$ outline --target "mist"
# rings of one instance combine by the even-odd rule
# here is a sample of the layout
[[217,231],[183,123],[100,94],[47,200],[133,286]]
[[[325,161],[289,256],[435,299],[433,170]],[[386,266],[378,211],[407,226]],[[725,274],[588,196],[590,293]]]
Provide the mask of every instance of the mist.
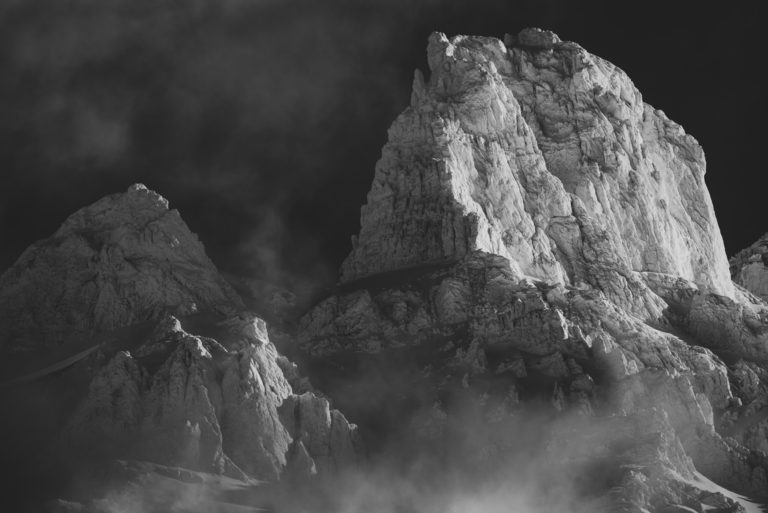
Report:
[[[128,463],[116,471],[116,464],[105,465],[110,453],[105,451],[103,460],[70,458],[70,477],[57,488],[60,496],[77,498],[84,493],[101,497],[84,504],[88,511],[115,513],[134,513],[198,511],[240,511],[243,507],[259,511],[313,513],[600,513],[613,511],[609,491],[621,482],[623,464],[632,463],[632,458],[622,452],[622,445],[642,430],[641,424],[617,435],[616,422],[602,418],[590,418],[577,411],[557,413],[545,404],[527,404],[507,416],[489,422],[473,407],[452,408],[449,415],[437,415],[427,426],[424,418],[400,419],[411,431],[400,433],[381,446],[370,448],[368,455],[358,466],[311,478],[285,478],[279,483],[252,483],[248,486],[227,478],[162,467],[155,469],[142,463]],[[111,477],[99,480],[95,473],[106,470]],[[185,474],[179,479],[167,478],[174,471]]]
[[[105,480],[94,479],[93,459],[89,460],[90,473],[81,473],[85,465],[70,464],[73,475],[59,491],[63,496],[77,498],[88,486],[91,498],[100,490],[100,499],[85,504],[88,512],[131,513],[209,511],[261,511],[309,513],[610,513],[617,507],[612,494],[623,486],[628,469],[643,465],[644,458],[666,449],[660,444],[658,428],[665,426],[665,416],[655,408],[631,417],[592,416],[577,408],[560,412],[544,401],[521,404],[500,411],[477,393],[469,390],[460,405],[436,402],[433,409],[400,418],[403,428],[378,445],[370,445],[368,454],[357,466],[311,478],[285,478],[279,483],[251,483],[250,487],[226,478],[161,467],[157,471],[141,463],[129,464]],[[167,478],[173,472],[186,473],[178,480]],[[647,469],[651,480],[657,471]],[[487,415],[494,408],[497,415]]]

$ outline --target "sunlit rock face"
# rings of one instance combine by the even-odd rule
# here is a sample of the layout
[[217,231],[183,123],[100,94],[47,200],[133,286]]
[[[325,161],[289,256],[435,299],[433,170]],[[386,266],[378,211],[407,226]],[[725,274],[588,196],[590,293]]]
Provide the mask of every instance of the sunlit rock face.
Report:
[[167,313],[184,315],[200,311],[242,309],[242,301],[220,275],[206,254],[202,244],[189,229],[176,210],[171,210],[165,198],[137,183],[123,193],[108,196],[70,216],[51,238],[39,241],[26,250],[14,265],[0,277],[0,351],[20,351],[55,345],[67,336],[84,335],[125,327],[137,322],[160,319]]
[[348,423],[341,413],[331,408],[327,400],[309,391],[297,396],[283,372],[281,358],[264,333],[255,339],[252,332],[255,318],[226,320],[222,324],[228,328],[239,325],[243,329],[226,337],[224,346],[216,340],[187,333],[173,316],[162,320],[147,340],[134,351],[118,351],[94,375],[87,394],[70,421],[67,429],[71,443],[91,448],[100,444],[111,449],[115,455],[240,478],[251,477],[275,481],[288,474],[309,476],[322,472],[329,473],[355,463],[359,447],[355,426]]
[[[681,127],[647,104],[624,72],[577,45],[535,28],[501,40],[487,37],[431,35],[428,46],[429,78],[416,72],[411,104],[391,126],[350,254],[342,265],[340,287],[306,314],[300,328],[300,346],[309,361],[336,374],[318,381],[349,416],[396,426],[412,417],[414,436],[454,432],[467,403],[481,427],[524,416],[546,404],[553,417],[539,426],[543,454],[555,445],[596,474],[583,494],[599,498],[600,507],[583,511],[697,511],[710,508],[741,512],[734,497],[711,498],[698,472],[739,492],[761,497],[768,488],[768,461],[764,452],[763,403],[755,402],[768,361],[768,306],[733,285],[719,229],[704,181],[705,161],[702,149]],[[386,413],[347,393],[373,380],[371,369],[380,369],[384,386],[370,388],[378,403],[390,404]],[[501,454],[512,430],[502,430],[501,438],[471,437],[479,454]],[[577,450],[596,429],[606,450],[589,455]],[[563,438],[561,424],[575,417],[587,427]]]
[[341,271],[345,281],[376,273],[425,263],[459,259],[476,250],[506,257],[514,274],[566,285],[589,284],[644,315],[655,315],[659,306],[642,284],[641,271],[677,275],[721,295],[733,294],[722,241],[704,180],[705,164],[703,151],[696,141],[662,113],[648,105],[623,71],[571,42],[562,42],[553,34],[532,29],[503,41],[493,38],[432,34],[428,46],[429,78],[416,71],[411,104],[392,124],[361,219],[361,230]]

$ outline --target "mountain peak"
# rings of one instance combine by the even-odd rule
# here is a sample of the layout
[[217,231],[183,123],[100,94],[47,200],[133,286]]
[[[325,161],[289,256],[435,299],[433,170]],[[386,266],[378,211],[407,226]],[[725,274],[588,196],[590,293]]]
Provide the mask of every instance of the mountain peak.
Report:
[[49,345],[60,341],[62,333],[85,335],[118,328],[142,321],[159,319],[168,314],[183,315],[208,310],[236,310],[242,308],[242,301],[208,258],[203,245],[182,219],[177,210],[169,210],[167,199],[141,184],[134,184],[126,192],[107,196],[71,215],[51,237],[37,242],[25,251],[16,263],[0,277],[0,345],[15,349]]
[[131,198],[144,198],[149,199],[163,208],[168,209],[169,201],[158,193],[148,188],[143,183],[135,183],[128,188],[124,194],[124,196]]
[[112,194],[104,197],[92,204],[77,211],[66,220],[55,234],[54,237],[63,237],[79,231],[86,230],[92,231],[111,230],[118,226],[127,226],[131,225],[137,227],[157,219],[167,214],[178,215],[177,211],[169,210],[169,201],[161,195],[142,184],[138,183],[132,185],[123,193]]
[[[535,429],[563,443],[554,455],[558,463],[580,453],[612,477],[605,491],[606,511],[680,509],[707,509],[712,492],[695,483],[696,471],[740,493],[760,497],[768,489],[765,433],[764,400],[768,339],[768,305],[732,285],[719,227],[704,179],[706,162],[702,148],[683,128],[646,103],[627,75],[620,68],[545,30],[526,29],[502,41],[493,37],[431,34],[427,48],[429,73],[415,72],[411,103],[391,125],[361,217],[361,228],[341,269],[341,287],[305,315],[300,331],[300,346],[317,368],[334,366],[328,395],[342,398],[370,373],[367,355],[388,379],[383,393],[369,401],[410,412],[419,403],[414,436],[430,440],[454,430],[469,402],[481,424],[534,415],[542,398],[569,427],[578,418],[600,420],[580,431],[594,442],[583,443],[577,429],[566,437],[538,422]],[[752,290],[768,290],[763,248],[760,243],[733,260],[735,274]],[[399,427],[400,419],[348,402],[341,408],[364,425]],[[462,465],[488,444],[488,453],[504,452],[514,429],[503,429],[499,442],[470,443],[456,454]],[[609,440],[608,445],[633,448],[621,456],[609,451],[619,466],[609,471],[597,447]],[[741,506],[722,497],[717,508],[742,512]],[[345,370],[335,362],[365,362]],[[569,511],[601,511],[591,505]],[[440,450],[455,443],[447,434]],[[525,454],[524,468],[537,459]],[[553,446],[544,434],[541,447]],[[544,490],[554,481],[543,479]]]
[[416,73],[411,105],[392,123],[361,218],[361,229],[342,268],[343,282],[420,265],[456,261],[477,250],[506,258],[516,276],[569,285],[588,283],[647,319],[660,312],[643,284],[645,272],[678,276],[725,296],[733,294],[723,242],[703,177],[706,164],[701,146],[679,126],[645,102],[625,72],[573,43],[563,42],[552,32],[531,27],[504,42],[492,37],[431,35],[427,49],[430,77]]

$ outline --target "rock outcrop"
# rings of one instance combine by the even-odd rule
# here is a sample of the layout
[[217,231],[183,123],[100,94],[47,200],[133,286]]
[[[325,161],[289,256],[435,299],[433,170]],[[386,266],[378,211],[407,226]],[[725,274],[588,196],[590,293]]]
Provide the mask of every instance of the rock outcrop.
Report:
[[[46,404],[67,400],[58,407],[56,423],[67,427],[52,435],[74,469],[89,474],[91,461],[100,469],[117,460],[151,462],[154,468],[174,469],[180,475],[207,475],[214,483],[224,476],[242,482],[304,480],[318,474],[328,476],[357,464],[361,449],[356,426],[347,421],[270,342],[266,322],[246,310],[241,299],[219,273],[198,240],[164,198],[140,185],[131,186],[126,193],[108,196],[72,215],[52,237],[32,245],[0,279],[0,339],[7,362],[41,360],[57,371],[41,375],[48,381]],[[155,489],[154,484],[120,480],[117,485],[140,497]],[[99,486],[90,487],[77,499],[99,502],[105,476],[100,476]]]
[[187,333],[175,317],[168,317],[161,321],[152,335],[134,351],[118,351],[96,372],[86,397],[69,423],[69,438],[75,445],[110,447],[117,457],[137,459],[235,477],[247,476],[275,481],[287,474],[309,476],[321,471],[332,472],[354,463],[358,453],[356,429],[336,410],[330,408],[328,401],[311,392],[295,395],[280,366],[280,357],[264,331],[258,329],[259,319],[252,317],[246,322],[241,318],[223,322],[228,327],[240,325],[240,329],[220,341]]
[[431,35],[428,50],[430,79],[416,71],[411,103],[391,127],[361,219],[361,229],[342,268],[342,281],[425,263],[457,260],[476,250],[506,257],[516,276],[569,285],[589,284],[626,306],[649,317],[658,313],[658,304],[647,291],[637,273],[654,272],[680,276],[708,290],[730,297],[732,290],[724,248],[704,179],[704,153],[694,139],[658,110],[647,105],[628,77],[617,67],[551,34],[532,28],[503,42],[495,38]]
[[[361,229],[342,268],[339,289],[304,316],[300,330],[302,348],[309,361],[346,373],[346,383],[337,375],[322,382],[346,412],[395,425],[412,416],[414,430],[432,434],[455,430],[458,397],[469,395],[480,408],[475,415],[489,423],[526,414],[545,402],[555,418],[585,418],[604,435],[605,455],[583,456],[588,469],[611,468],[599,494],[607,511],[743,511],[736,499],[709,495],[698,472],[741,493],[762,497],[768,489],[768,469],[759,396],[768,359],[768,311],[764,302],[732,284],[725,251],[704,179],[705,161],[700,145],[660,111],[648,106],[624,72],[580,47],[537,28],[504,38],[431,35],[428,48],[429,78],[416,71],[411,103],[392,125],[361,218]],[[343,396],[374,365],[391,374],[379,401],[400,404],[394,419]],[[584,437],[558,438],[558,421],[542,422],[543,446],[559,445],[570,455]],[[478,452],[495,452],[500,445],[480,437]],[[420,391],[408,397],[403,389]]]
[[730,268],[731,276],[734,282],[764,300],[768,300],[768,234],[765,234],[757,241],[749,247],[739,252],[730,259]]
[[186,315],[197,311],[242,309],[242,300],[221,276],[206,254],[202,244],[182,220],[178,211],[169,209],[167,199],[137,183],[124,193],[108,196],[70,216],[52,237],[33,244],[0,278],[0,352],[22,351],[54,346],[68,336],[84,336],[128,326],[141,321],[158,320],[167,314]]

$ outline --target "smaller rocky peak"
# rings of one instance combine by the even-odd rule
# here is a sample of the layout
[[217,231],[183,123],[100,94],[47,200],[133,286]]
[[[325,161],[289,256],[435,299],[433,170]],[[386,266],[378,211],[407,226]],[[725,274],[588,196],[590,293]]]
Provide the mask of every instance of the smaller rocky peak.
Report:
[[70,216],[62,225],[53,237],[64,237],[74,233],[79,233],[83,231],[94,232],[111,230],[121,225],[142,226],[150,222],[161,218],[170,213],[178,217],[178,212],[169,210],[169,203],[166,198],[142,184],[138,183],[130,186],[125,192],[109,195],[86,207],[79,210]]
[[156,354],[167,352],[170,339],[180,339],[185,333],[181,326],[180,320],[171,315],[167,315],[159,321],[153,330],[146,342],[135,351],[135,355],[139,357],[144,357]]
[[266,322],[262,319],[251,313],[247,312],[241,312],[221,322],[220,325],[241,342],[245,344],[264,345],[269,344],[269,339]]
[[[208,346],[213,345],[208,340],[218,347],[219,343],[209,338],[205,343],[198,337],[191,335],[183,329],[181,322],[177,317],[169,314],[159,320],[147,339],[135,352],[135,356],[140,357],[146,357],[152,355],[161,355],[165,357],[173,351],[182,346],[186,347],[194,352],[199,353],[203,355],[210,354]],[[222,352],[227,352],[222,347]]]
[[523,28],[517,35],[505,34],[504,38],[504,42],[507,47],[521,47],[536,50],[551,50],[562,42],[558,35],[551,31],[538,28]]
[[15,264],[0,277],[0,346],[12,351],[55,345],[70,336],[87,336],[128,326],[140,322],[162,319],[168,314],[184,316],[197,313],[216,312],[224,313],[240,311],[244,306],[240,297],[226,281],[206,254],[204,246],[175,210],[169,210],[167,199],[143,185],[135,183],[124,192],[107,196],[73,213],[52,237],[38,241],[27,249]]
[[150,335],[132,354],[149,374],[155,374],[162,366],[167,366],[169,361],[176,361],[183,362],[182,367],[194,367],[193,362],[207,362],[203,366],[224,361],[232,353],[215,339],[191,334],[183,328],[180,321],[176,317],[169,315],[159,321]]
[[141,183],[135,183],[128,187],[125,194],[128,195],[139,195],[144,197],[148,197],[157,202],[164,204],[165,208],[169,207],[168,206],[168,201],[163,197],[159,194],[152,190],[151,190]]
[[172,315],[167,315],[159,321],[150,337],[151,342],[167,338],[169,334],[183,333],[182,325],[178,318]]
[[[268,339],[264,320],[245,313],[213,326],[200,318],[198,328],[206,332],[224,327],[222,335],[239,337],[240,347],[235,351],[225,349],[220,340],[203,336],[184,319],[165,315],[134,353],[119,351],[95,372],[87,393],[68,423],[67,433],[75,447],[106,443],[116,453],[112,457],[146,460],[159,464],[218,474],[273,480],[296,474],[307,476],[334,470],[355,462],[359,450],[356,426],[350,423],[323,398],[304,390],[297,396],[284,373],[284,368],[297,374],[293,365],[278,353]],[[300,376],[289,376],[293,382],[301,382]]]

